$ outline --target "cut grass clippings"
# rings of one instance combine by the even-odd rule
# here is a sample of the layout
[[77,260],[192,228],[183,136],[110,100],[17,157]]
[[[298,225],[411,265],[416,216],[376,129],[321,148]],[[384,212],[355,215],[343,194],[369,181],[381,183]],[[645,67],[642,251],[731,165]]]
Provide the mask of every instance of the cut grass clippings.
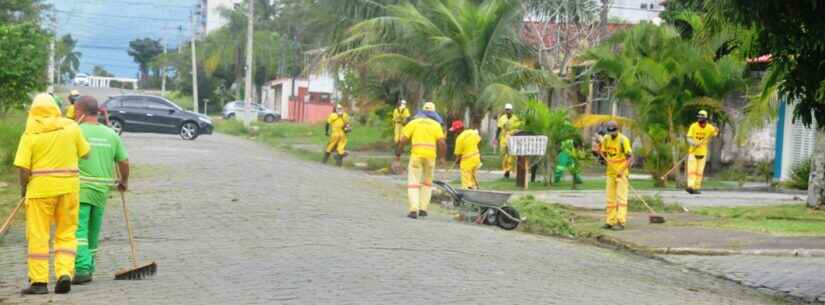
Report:
[[574,226],[577,216],[570,207],[558,204],[550,204],[538,201],[532,196],[526,196],[516,200],[513,205],[519,212],[521,217],[525,220],[520,224],[519,229],[526,232],[548,235],[571,237],[577,237],[577,232]]
[[718,217],[717,220],[704,222],[700,225],[742,230],[779,235],[806,235],[825,236],[825,211],[810,209],[802,204],[769,206],[747,207],[731,207],[727,208],[713,207],[695,209],[695,214]]

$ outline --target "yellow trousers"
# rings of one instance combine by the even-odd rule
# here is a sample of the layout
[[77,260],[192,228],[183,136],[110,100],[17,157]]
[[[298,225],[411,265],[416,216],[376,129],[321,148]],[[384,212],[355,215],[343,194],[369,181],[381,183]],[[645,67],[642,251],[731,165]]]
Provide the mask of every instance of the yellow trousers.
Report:
[[332,132],[329,138],[325,151],[328,153],[336,152],[339,155],[344,155],[347,142],[347,138],[346,133],[342,132]]
[[513,170],[514,158],[513,156],[509,155],[508,145],[508,141],[510,136],[509,134],[505,134],[500,138],[499,145],[501,160],[502,170],[505,172],[509,172]]
[[402,124],[394,124],[394,143],[398,143],[400,140],[402,132],[404,125]]
[[408,182],[409,212],[415,212],[419,210],[427,211],[431,200],[432,190],[433,173],[435,166],[435,160],[412,156],[410,159],[408,167]]
[[606,223],[610,225],[621,224],[625,224],[627,219],[627,213],[628,183],[629,183],[627,175],[625,175],[621,178],[608,176],[606,186],[607,201],[606,212]]
[[707,156],[698,159],[696,155],[690,154],[687,160],[687,186],[692,189],[697,190],[701,189],[702,185],[703,176],[704,170],[706,164]]
[[52,197],[40,198],[28,198],[26,204],[26,225],[28,245],[28,276],[32,283],[49,283],[49,253],[50,231],[51,225],[55,224],[54,250],[55,254],[55,274],[57,278],[65,275],[74,276],[76,250],[77,246],[76,233],[78,224],[79,202],[79,194],[75,192]]
[[481,164],[478,160],[462,160],[460,165],[461,179],[461,184],[464,189],[477,189],[479,185],[477,178],[477,172]]

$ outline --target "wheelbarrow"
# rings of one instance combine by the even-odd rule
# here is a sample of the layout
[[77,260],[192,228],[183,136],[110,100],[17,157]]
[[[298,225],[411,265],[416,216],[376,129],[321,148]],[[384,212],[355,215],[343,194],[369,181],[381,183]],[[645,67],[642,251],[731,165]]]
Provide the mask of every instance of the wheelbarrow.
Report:
[[488,225],[496,225],[501,228],[507,230],[515,229],[519,225],[521,221],[518,211],[507,203],[512,194],[511,193],[487,191],[455,189],[447,183],[442,181],[433,181],[433,184],[437,186],[450,197],[456,207],[467,204],[479,207],[480,213],[478,221]]

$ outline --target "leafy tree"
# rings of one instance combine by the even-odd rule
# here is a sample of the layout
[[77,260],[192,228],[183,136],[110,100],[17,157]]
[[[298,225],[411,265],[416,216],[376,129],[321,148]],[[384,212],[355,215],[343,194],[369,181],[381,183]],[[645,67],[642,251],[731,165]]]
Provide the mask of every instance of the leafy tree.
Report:
[[93,69],[91,74],[94,76],[107,77],[114,77],[115,75],[106,70],[103,66],[99,65],[95,65],[94,64]]
[[131,40],[129,44],[128,54],[133,57],[134,61],[139,64],[139,68],[141,73],[141,80],[144,84],[148,82],[149,78],[149,69],[151,61],[157,56],[163,52],[163,47],[159,39],[144,38],[140,39]]
[[[722,55],[718,53],[721,44],[720,40],[697,35],[691,38],[682,38],[676,28],[669,25],[658,26],[650,24],[643,24],[616,34],[609,39],[609,43],[589,52],[587,58],[596,60],[594,70],[604,74],[616,81],[615,96],[628,101],[635,105],[636,121],[635,128],[647,143],[652,144],[662,141],[659,130],[665,130],[667,134],[666,142],[671,150],[671,160],[674,167],[681,154],[680,147],[685,147],[681,135],[700,107],[716,115],[722,112],[722,99],[737,89],[744,86],[744,61],[730,54]],[[697,29],[701,23],[695,23]]]
[[407,3],[386,6],[387,15],[363,21],[350,28],[349,35],[334,52],[334,60],[366,62],[371,68],[387,75],[417,80],[431,92],[434,99],[444,104],[454,117],[469,108],[473,125],[478,126],[484,113],[496,104],[527,100],[520,89],[528,85],[556,85],[561,83],[551,75],[532,68],[520,61],[528,51],[520,40],[519,30],[524,13],[519,3],[505,0],[488,0],[479,2],[454,0],[425,0],[418,6]]
[[73,79],[79,68],[80,60],[82,53],[76,50],[77,40],[72,37],[71,34],[66,34],[60,38],[60,39],[56,44],[55,56],[59,82],[61,82],[67,79]]
[[44,89],[48,79],[44,72],[48,61],[48,36],[35,23],[26,22],[14,24],[0,24],[0,60],[3,64],[0,74],[0,115],[4,115],[9,109],[20,106],[29,100],[29,94],[35,91]]
[[41,0],[5,0],[0,2],[0,25],[12,23],[27,22],[38,24],[39,22],[41,12],[49,6]]
[[804,0],[773,1],[733,0],[721,0],[715,1],[705,0],[704,5],[713,26],[722,27],[732,24],[749,28],[755,33],[751,41],[739,41],[739,46],[752,57],[771,56],[768,72],[763,80],[760,99],[763,103],[750,105],[757,109],[772,109],[776,101],[777,92],[788,97],[788,102],[796,104],[794,117],[809,126],[816,121],[820,131],[811,162],[810,184],[808,190],[808,206],[822,208],[825,204],[825,123],[825,75],[821,72],[825,64],[825,17],[825,6],[820,1]]

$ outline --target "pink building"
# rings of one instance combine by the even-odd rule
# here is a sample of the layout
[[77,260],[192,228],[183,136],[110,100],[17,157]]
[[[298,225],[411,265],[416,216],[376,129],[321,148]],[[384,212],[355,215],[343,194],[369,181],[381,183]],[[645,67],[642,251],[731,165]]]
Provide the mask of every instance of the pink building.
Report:
[[285,120],[296,122],[317,123],[325,120],[328,115],[333,112],[334,104],[332,97],[335,91],[334,79],[325,74],[323,75],[311,75],[309,79],[303,78],[289,79],[291,78],[283,78],[275,79],[265,83],[262,89],[262,104],[280,113]]

